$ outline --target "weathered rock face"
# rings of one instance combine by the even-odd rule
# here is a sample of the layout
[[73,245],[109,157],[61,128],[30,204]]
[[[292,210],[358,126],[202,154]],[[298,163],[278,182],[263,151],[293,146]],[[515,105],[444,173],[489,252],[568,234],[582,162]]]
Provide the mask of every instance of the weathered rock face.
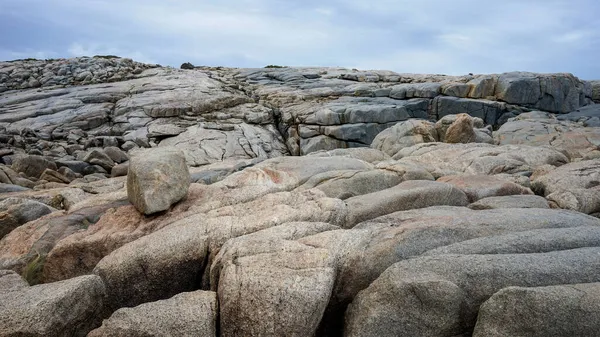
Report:
[[425,143],[403,149],[394,156],[399,162],[419,165],[427,169],[437,178],[449,175],[469,174],[474,175],[491,175],[506,174],[513,175],[528,174],[537,168],[545,165],[558,166],[566,164],[569,160],[564,154],[557,150],[551,148],[520,145],[495,146],[488,144],[463,144]]
[[541,196],[531,195],[508,195],[510,196],[491,197],[487,197],[479,200],[469,205],[468,207],[475,210],[503,208],[549,208],[549,204],[547,200]]
[[129,201],[141,212],[147,215],[166,210],[172,205],[185,197],[189,189],[190,179],[188,168],[183,153],[171,148],[156,149],[141,151],[132,157],[129,167],[129,172],[127,178],[127,192]]
[[[442,255],[438,257],[427,257],[403,261],[386,270],[369,288],[359,294],[349,309],[346,318],[346,336],[396,336],[407,332],[412,336],[451,336],[469,332],[475,325],[479,306],[496,292],[508,286],[539,286],[593,282],[598,282],[597,258],[600,248],[595,247],[541,254],[467,255]],[[573,263],[582,263],[585,260],[586,265],[574,270]],[[498,268],[503,268],[503,278],[497,277]]]
[[483,175],[460,175],[458,176],[446,176],[439,179],[437,181],[452,185],[461,190],[466,194],[470,202],[472,203],[478,200],[488,197],[512,195],[518,195],[533,194],[533,192],[529,189],[514,183],[491,176]]
[[[303,249],[297,247],[296,252],[285,253],[263,254],[240,258],[223,266],[219,283],[219,301],[221,305],[222,336],[279,336],[283,335],[294,336],[309,336],[315,333],[328,301],[335,278],[334,268],[329,259],[327,250],[307,247]],[[260,311],[254,309],[260,307]]]
[[191,70],[179,70],[136,63],[126,59],[110,58],[82,58],[70,60],[16,62],[0,64],[0,84],[5,91],[0,99],[0,126],[4,127],[8,142],[16,147],[55,157],[70,156],[80,148],[114,146],[129,150],[135,147],[148,147],[163,143],[167,146],[179,145],[191,165],[203,165],[229,158],[270,158],[288,154],[299,155],[321,150],[369,146],[379,133],[399,122],[413,118],[438,119],[448,115],[463,113],[479,118],[489,125],[497,125],[506,119],[503,115],[514,116],[531,108],[552,112],[567,113],[591,103],[594,86],[583,82],[569,74],[544,75],[528,73],[510,73],[498,75],[447,76],[398,74],[386,71],[364,72],[339,68],[283,68],[259,69],[195,68]]
[[215,292],[196,291],[178,294],[169,299],[142,304],[136,307],[120,309],[113,313],[110,318],[106,319],[101,327],[89,333],[89,337],[95,336],[99,337],[110,336],[115,337],[172,336],[198,336],[217,337],[217,329],[218,305]]
[[24,288],[29,286],[27,282],[23,278],[13,271],[9,270],[0,270],[0,291],[5,292],[12,291]]
[[194,235],[198,233],[184,228],[167,228],[130,243],[116,250],[100,261],[94,270],[95,274],[99,275],[107,286],[107,308],[114,310],[123,307],[130,307],[146,302],[169,298],[177,293],[194,290],[201,276],[207,251],[207,237]]
[[[581,124],[568,120],[566,116],[562,121],[549,114],[541,112],[533,112],[520,115],[518,117],[511,119],[501,127],[498,131],[494,133],[494,137],[499,144],[524,144],[536,146],[550,146],[563,152],[571,159],[590,159],[600,157],[600,125],[585,127]],[[597,110],[596,116],[600,116],[600,110]],[[586,119],[583,123],[585,123],[590,119]]]
[[[569,74],[564,74],[542,75],[530,73],[515,72],[500,75],[497,80],[495,90],[495,96],[500,100],[512,104],[527,106],[546,111],[564,113],[572,111],[585,104],[586,100],[592,97],[592,93],[590,88],[576,78]],[[577,88],[574,90],[569,90],[572,88]]]
[[533,188],[549,200],[557,205],[561,208],[576,210],[583,213],[590,214],[595,214],[600,213],[600,159],[596,159],[567,164],[535,179],[533,183]]
[[472,334],[479,315],[484,336],[499,322],[515,330],[530,323],[551,334],[545,322],[563,322],[551,315],[535,322],[481,305],[508,287],[566,286],[546,295],[521,296],[514,308],[558,308],[554,314],[580,321],[573,308],[588,302],[567,288],[570,283],[599,282],[600,211],[597,207],[600,109],[592,103],[597,85],[583,82],[568,74],[511,73],[495,75],[442,76],[327,68],[228,69],[186,66],[183,70],[138,64],[123,59],[85,58],[71,60],[0,62],[0,223],[11,230],[0,239],[0,270],[0,295],[0,321],[27,335],[79,335],[102,336],[192,335],[223,336],[377,336],[394,335],[455,336]]
[[600,316],[600,283],[587,283],[562,286],[534,287],[530,288],[518,287],[511,287],[503,289],[492,296],[481,307],[473,336],[478,337],[517,336],[595,336],[600,330],[599,322]]
[[0,93],[4,91],[31,88],[99,83],[114,82],[132,78],[146,69],[158,66],[135,62],[130,59],[125,59],[114,56],[97,56],[92,58],[86,57],[67,60],[20,60],[8,62],[0,62],[0,79],[1,83]]
[[37,219],[54,211],[55,209],[39,202],[27,199],[17,198],[7,198],[7,199],[0,201],[0,240],[14,229],[26,223]]
[[0,326],[1,336],[84,336],[92,329],[100,324],[100,314],[103,307],[103,302],[105,294],[105,287],[100,278],[96,276],[84,276],[60,282],[29,287],[22,287],[4,290],[0,294]]

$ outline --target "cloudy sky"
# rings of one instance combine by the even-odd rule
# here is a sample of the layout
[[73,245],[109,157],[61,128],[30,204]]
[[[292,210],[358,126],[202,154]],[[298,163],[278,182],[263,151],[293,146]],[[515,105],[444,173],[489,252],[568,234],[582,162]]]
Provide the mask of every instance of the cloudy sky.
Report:
[[400,72],[457,74],[474,73],[494,73],[517,70],[541,72],[570,72],[584,79],[600,79],[600,2],[596,0],[342,0],[307,0],[299,1],[267,0],[40,0],[0,0],[0,60],[27,58],[51,58],[106,54],[130,57],[140,61],[175,66],[187,61],[197,65],[217,65],[241,67],[260,67],[270,64],[302,66],[316,65],[353,67],[363,69],[387,69]]

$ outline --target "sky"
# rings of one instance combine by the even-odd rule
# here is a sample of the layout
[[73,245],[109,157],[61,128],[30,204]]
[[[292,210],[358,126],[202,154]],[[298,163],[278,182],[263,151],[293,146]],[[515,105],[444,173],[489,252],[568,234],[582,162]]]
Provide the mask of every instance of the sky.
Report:
[[55,58],[100,55],[115,55],[132,58],[138,61],[178,67],[186,61],[197,65],[239,67],[262,67],[269,64],[293,66],[338,66],[362,69],[383,69],[406,73],[429,73],[458,75],[470,73],[498,73],[510,71],[557,72],[570,72],[583,79],[600,79],[600,0],[449,0],[309,0],[299,1],[265,0],[198,1],[184,0],[0,0],[0,60],[31,58]]

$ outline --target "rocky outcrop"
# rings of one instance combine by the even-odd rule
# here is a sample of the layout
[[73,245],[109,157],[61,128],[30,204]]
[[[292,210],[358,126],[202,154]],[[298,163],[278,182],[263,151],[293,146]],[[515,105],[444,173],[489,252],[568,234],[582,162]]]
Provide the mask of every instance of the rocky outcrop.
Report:
[[[134,63],[127,59],[97,58],[48,61],[22,61],[2,64],[0,82],[6,88],[23,90],[6,92],[0,99],[0,123],[8,143],[17,148],[54,157],[66,157],[83,148],[116,146],[126,150],[157,145],[178,146],[185,152],[188,162],[193,165],[203,165],[229,158],[270,158],[288,154],[299,155],[321,150],[354,147],[368,147],[379,133],[400,122],[413,118],[436,119],[464,112],[493,126],[532,108],[555,113],[567,113],[592,103],[593,86],[568,74],[509,73],[497,75],[452,76],[401,74],[384,71],[363,72],[341,68],[273,68],[260,69],[196,68],[178,70]],[[28,78],[44,73],[40,89],[30,91]],[[459,133],[460,142],[473,138]],[[61,79],[51,80],[55,71]]]
[[488,144],[457,144],[435,143],[425,143],[406,148],[397,153],[393,158],[402,163],[418,165],[427,169],[435,178],[451,175],[460,175],[464,174],[477,175],[496,175],[500,174],[515,175],[529,174],[536,169],[546,165],[556,167],[568,163],[569,159],[561,152],[553,148],[522,145],[514,145],[496,146]]
[[122,81],[133,78],[140,74],[147,69],[157,67],[157,65],[152,65],[136,62],[130,59],[125,59],[114,56],[94,56],[93,58],[85,57],[66,60],[62,59],[52,60],[35,60],[31,59],[6,62],[0,62],[0,93],[11,90],[46,87],[81,85]]
[[[451,336],[469,332],[474,328],[479,306],[499,290],[508,286],[526,286],[530,287],[591,282],[598,282],[597,255],[600,248],[595,247],[541,254],[467,255],[444,255],[437,257],[427,257],[403,261],[390,268],[367,289],[359,294],[349,309],[346,318],[346,336],[395,336],[407,333],[413,336]],[[572,263],[581,263],[585,261],[586,265],[574,271]],[[497,272],[502,267],[503,278],[497,278]]]
[[[520,298],[515,307],[557,308],[555,315],[581,321],[572,308],[587,301],[571,292],[570,284],[598,282],[600,233],[597,187],[598,107],[591,104],[595,86],[567,74],[518,73],[454,76],[403,74],[386,71],[362,71],[339,68],[289,68],[239,69],[186,66],[182,69],[138,65],[122,59],[84,58],[75,60],[12,62],[9,71],[0,70],[0,159],[0,223],[11,229],[0,241],[0,315],[10,334],[57,335],[102,335],[313,336],[369,335],[453,336],[489,333],[496,321],[511,329],[531,324],[549,333],[568,325],[547,326],[552,314],[534,323],[527,315],[511,315],[485,303],[514,286],[535,290],[548,286],[565,287]],[[22,79],[19,71],[43,68],[49,79],[41,82],[38,69]],[[40,81],[40,87],[29,87],[31,77]]]
[[11,270],[0,270],[0,291],[5,292],[12,291],[24,288],[29,286],[27,282],[18,274]]
[[435,124],[428,121],[415,119],[399,123],[394,126],[379,133],[372,142],[371,147],[382,151],[390,156],[396,156],[403,149],[417,144],[435,142],[444,142],[453,144],[460,143],[493,143],[490,128],[484,128],[484,121],[477,117],[474,118],[466,114],[459,114],[457,115],[448,115],[443,117]]
[[[503,125],[494,133],[494,137],[498,143],[502,145],[509,144],[524,144],[536,146],[550,146],[559,150],[566,154],[571,160],[600,158],[600,150],[597,145],[600,144],[600,125],[585,127],[583,125],[589,119],[585,119],[582,123],[571,121],[567,117],[560,119],[550,114],[542,112],[532,112],[530,113],[522,114],[515,118],[511,119]],[[600,110],[596,109],[596,116],[600,116]],[[574,116],[570,118],[577,120]]]

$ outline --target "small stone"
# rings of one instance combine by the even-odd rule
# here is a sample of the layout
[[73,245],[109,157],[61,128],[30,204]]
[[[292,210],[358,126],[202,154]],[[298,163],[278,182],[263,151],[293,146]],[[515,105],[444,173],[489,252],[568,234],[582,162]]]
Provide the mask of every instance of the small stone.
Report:
[[107,172],[111,170],[115,163],[107,154],[99,150],[93,150],[88,154],[86,155],[83,161],[91,164],[92,165],[96,165],[100,166],[106,170]]
[[129,166],[129,162],[125,162],[114,166],[111,171],[111,177],[115,177],[126,176],[128,173]]
[[111,146],[112,147],[107,147],[103,149],[104,153],[113,161],[118,164],[125,162],[129,160],[129,156],[127,154],[117,147]]

